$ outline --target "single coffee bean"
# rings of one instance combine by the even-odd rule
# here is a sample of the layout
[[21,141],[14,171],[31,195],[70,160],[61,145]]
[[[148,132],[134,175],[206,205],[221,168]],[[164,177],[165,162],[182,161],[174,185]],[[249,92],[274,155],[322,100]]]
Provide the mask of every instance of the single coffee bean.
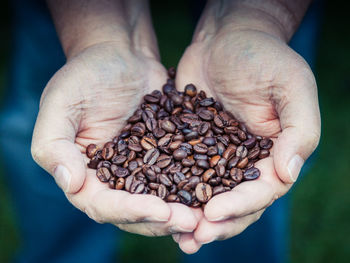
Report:
[[141,122],[137,122],[139,123],[134,124],[131,129],[131,134],[135,136],[142,137],[144,134],[146,130],[145,124]]
[[258,169],[254,167],[247,169],[243,174],[244,179],[247,180],[253,180],[257,179],[260,175],[260,173],[259,169]]
[[188,141],[198,138],[199,135],[197,131],[191,131],[191,132],[185,135],[185,139]]
[[260,151],[259,147],[251,149],[248,153],[248,158],[249,160],[253,160],[259,157]]
[[218,185],[220,186],[215,186],[213,189],[213,196],[220,194],[225,192],[225,189],[223,185]]
[[139,143],[135,144],[136,143],[129,143],[128,148],[130,150],[136,152],[141,152],[143,149]]
[[216,175],[220,177],[223,177],[226,171],[225,166],[221,165],[217,165],[215,168]]
[[238,132],[238,128],[234,126],[228,126],[230,127],[225,127],[224,130],[225,133],[230,135],[237,134]]
[[172,137],[174,135],[170,134],[166,134],[165,136],[160,139],[159,138],[158,145],[158,146],[162,148],[166,147],[171,143]]
[[153,94],[148,94],[144,96],[144,100],[149,103],[159,103],[160,97],[152,95]]
[[164,200],[167,196],[167,190],[165,185],[161,184],[160,184],[157,190],[157,193],[158,197],[159,197]]
[[243,178],[243,173],[241,169],[236,168],[232,168],[230,171],[230,175],[233,181],[234,180],[237,184],[241,182]]
[[196,153],[203,154],[207,153],[208,149],[208,146],[206,144],[202,143],[199,143],[195,145],[194,144],[193,149]]
[[232,188],[233,188],[238,184],[234,181],[229,179],[222,179],[222,184],[225,186]]
[[250,149],[254,147],[256,143],[256,138],[254,137],[252,137],[247,140],[243,142],[243,145],[248,149]]
[[176,129],[176,126],[169,120],[164,120],[166,121],[162,121],[160,127],[167,132],[172,133],[174,133]]
[[115,155],[111,160],[111,162],[117,165],[122,165],[127,159],[127,157],[122,155]]
[[210,127],[210,123],[206,122],[201,122],[199,126],[198,127],[198,131],[199,135],[205,135],[208,131]]
[[160,184],[152,182],[151,181],[148,185],[149,188],[153,190],[157,190]]
[[[135,159],[136,157],[136,152],[134,151],[130,151],[127,155],[127,161],[130,161]],[[124,165],[126,163],[125,161]]]
[[217,164],[217,165],[221,165],[225,167],[226,167],[227,163],[227,159],[222,157],[223,158],[220,158]]
[[130,189],[130,193],[139,194],[143,192],[145,187],[145,186],[142,181],[137,180],[133,180],[135,181],[131,184]]
[[211,167],[215,167],[218,163],[219,159],[220,161],[221,156],[220,155],[216,155],[212,157],[212,159],[211,157],[209,162],[210,166]]
[[125,183],[125,179],[123,178],[118,178],[115,183],[115,189],[118,190],[122,190],[124,187]]
[[172,159],[172,157],[165,154],[161,154],[158,158],[156,162],[156,165],[160,168],[162,169],[166,167],[171,163]]
[[90,159],[94,157],[94,156],[98,150],[98,148],[96,144],[91,144],[87,146],[86,150],[86,154]]
[[212,106],[215,102],[213,98],[206,98],[204,99],[199,102],[200,106],[205,107]]
[[240,159],[240,158],[236,156],[237,157],[232,157],[234,158],[230,159],[227,165],[228,170],[229,169],[233,169],[232,168],[236,167]]
[[178,191],[177,195],[179,198],[181,203],[185,204],[186,205],[190,205],[192,201],[192,197],[190,193],[189,192],[184,190],[179,190],[181,191]]
[[204,170],[203,169],[196,166],[192,166],[191,169],[191,173],[196,176],[198,176],[202,174]]
[[186,158],[184,160],[183,158],[181,162],[183,166],[187,167],[191,167],[195,164],[195,160]]
[[203,110],[198,114],[200,118],[206,121],[210,121],[213,120],[214,116],[214,113],[208,110]]
[[180,202],[180,201],[179,197],[175,194],[170,194],[166,199],[167,202]]
[[172,184],[172,182],[166,174],[160,174],[159,176],[159,180],[161,184],[165,185],[166,187],[170,187]]
[[155,128],[153,131],[153,135],[157,138],[158,138],[158,139],[163,137],[163,135],[164,137],[166,133],[163,129],[159,128]]
[[261,150],[259,154],[259,158],[262,159],[268,157],[270,154],[269,150],[262,149],[264,150]]
[[219,115],[215,115],[214,118],[214,124],[219,128],[224,128],[225,124],[225,123],[221,116]]
[[118,167],[115,171],[115,173],[114,173],[116,177],[123,177],[121,178],[128,176],[129,174],[129,170],[125,168],[121,167]]
[[141,140],[140,143],[141,147],[145,150],[147,151],[151,149],[151,148],[155,148],[157,147],[157,143],[155,139],[144,136]]
[[234,144],[229,144],[229,145],[222,155],[225,159],[230,160],[235,155],[237,148]]
[[208,161],[206,160],[197,160],[196,162],[196,166],[200,168],[207,169],[210,167]]
[[173,152],[173,156],[175,160],[179,160],[180,161],[185,158],[187,157],[187,153],[184,149],[180,148],[178,149]]
[[111,174],[108,168],[104,167],[102,167],[96,170],[96,175],[101,182],[108,182],[110,180],[111,176]]
[[238,162],[237,167],[238,168],[242,169],[246,167],[248,163],[249,159],[248,161],[248,157],[246,157],[244,158]]
[[185,175],[183,174],[185,173],[180,172],[176,172],[173,177],[174,183],[177,184],[178,184],[182,181],[186,179]]
[[211,168],[207,170],[203,173],[202,177],[203,181],[203,182],[207,183],[215,174],[215,170]]
[[97,169],[97,167],[99,163],[99,162],[102,160],[97,157],[99,156],[93,156],[91,160],[89,161],[88,166],[90,169]]
[[212,195],[212,189],[210,185],[205,183],[200,183],[196,185],[195,191],[196,197],[199,202],[204,203],[208,202],[211,199]]
[[180,146],[182,142],[181,140],[176,140],[169,144],[169,149],[173,151],[177,150]]
[[197,92],[197,91],[196,87],[192,84],[189,84],[185,86],[185,94],[191,97],[192,97],[196,96]]
[[208,147],[207,155],[210,156],[214,156],[218,154],[218,151],[217,146],[212,146]]
[[261,140],[259,144],[262,149],[269,150],[271,148],[272,148],[273,145],[273,141],[271,139],[265,138]]
[[172,79],[175,79],[176,75],[176,69],[174,67],[170,67],[167,72],[169,77]]
[[246,157],[248,155],[248,151],[246,147],[241,145],[242,146],[237,147],[236,154],[236,156],[242,159]]
[[97,166],[97,169],[104,167],[110,169],[111,165],[112,164],[108,161],[103,161],[103,160],[99,162]]
[[216,141],[214,137],[205,137],[202,142],[204,144],[208,146],[214,146],[216,143]]
[[130,161],[128,164],[128,167],[127,167],[131,173],[133,171],[137,168],[138,168],[138,162],[136,160],[132,160],[134,161]]
[[199,154],[195,153],[193,156],[195,160],[208,160],[208,156],[204,154]]
[[152,165],[155,163],[160,155],[160,154],[159,150],[155,148],[151,148],[151,149],[147,151],[147,152],[144,156],[143,161],[145,164]]
[[103,159],[108,160],[109,160],[113,157],[114,153],[114,148],[112,147],[104,147],[102,150],[102,151],[101,155]]
[[133,183],[135,179],[136,178],[132,175],[128,175],[130,176],[126,177],[125,181],[125,185],[124,186],[126,191],[130,192],[131,186]]

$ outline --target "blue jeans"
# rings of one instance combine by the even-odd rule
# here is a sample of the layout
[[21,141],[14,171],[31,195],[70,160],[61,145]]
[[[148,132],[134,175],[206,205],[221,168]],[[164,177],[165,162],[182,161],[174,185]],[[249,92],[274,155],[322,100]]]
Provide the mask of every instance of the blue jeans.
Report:
[[[100,262],[115,262],[114,255],[118,253],[119,231],[110,225],[100,225],[91,220],[87,216],[76,209],[67,201],[63,193],[55,184],[53,178],[40,168],[32,159],[30,153],[31,136],[38,108],[41,91],[52,75],[64,64],[65,60],[49,15],[39,1],[18,1],[16,6],[13,47],[12,54],[10,83],[5,106],[0,116],[0,146],[5,167],[6,181],[11,191],[17,217],[17,222],[22,240],[22,245],[16,256],[16,262],[83,262],[87,263]],[[288,239],[288,198],[284,197],[274,203],[264,214],[259,221],[251,226],[240,235],[229,240],[205,245],[197,254],[183,257],[184,262],[256,262],[285,262],[287,257]],[[292,42],[305,48],[299,51],[311,64],[315,32],[312,19],[308,22],[308,16],[300,31],[307,30],[300,35],[296,35]],[[305,35],[309,36],[308,40]]]

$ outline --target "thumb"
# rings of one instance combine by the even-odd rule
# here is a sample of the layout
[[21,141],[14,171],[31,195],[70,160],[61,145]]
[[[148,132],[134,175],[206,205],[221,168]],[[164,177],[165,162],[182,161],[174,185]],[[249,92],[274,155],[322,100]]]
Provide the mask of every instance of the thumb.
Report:
[[61,90],[49,89],[43,98],[33,133],[31,151],[33,159],[44,169],[53,176],[59,187],[66,193],[74,193],[78,192],[84,183],[86,175],[86,171],[84,163],[83,156],[77,146],[74,144],[79,122],[75,113],[75,109],[69,108],[63,104],[67,96]]
[[320,128],[321,124],[316,83],[311,72],[305,78],[294,78],[300,81],[293,81],[293,86],[287,87],[288,95],[280,93],[273,98],[279,118],[282,132],[277,139],[273,151],[274,164],[278,175],[283,182],[288,183],[294,183],[297,179],[300,171],[304,163],[311,154],[316,148],[319,142],[320,136]]

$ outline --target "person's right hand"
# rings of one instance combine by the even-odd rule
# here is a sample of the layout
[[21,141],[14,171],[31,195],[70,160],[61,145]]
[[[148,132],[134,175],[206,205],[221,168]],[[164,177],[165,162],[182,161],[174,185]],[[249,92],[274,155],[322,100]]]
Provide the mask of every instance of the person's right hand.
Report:
[[151,52],[142,52],[122,43],[107,42],[90,46],[74,55],[52,78],[47,85],[42,95],[39,112],[34,131],[32,143],[32,154],[35,161],[48,172],[53,175],[56,181],[72,204],[96,221],[102,223],[109,222],[126,231],[151,236],[165,235],[178,232],[191,232],[195,229],[197,222],[194,215],[189,208],[181,204],[167,204],[159,198],[151,195],[131,194],[125,191],[111,190],[97,179],[95,170],[87,168],[88,159],[85,154],[85,149],[90,143],[94,143],[102,147],[105,142],[112,139],[123,128],[126,119],[130,116],[140,103],[143,95],[154,89],[159,89],[166,80],[166,71]]

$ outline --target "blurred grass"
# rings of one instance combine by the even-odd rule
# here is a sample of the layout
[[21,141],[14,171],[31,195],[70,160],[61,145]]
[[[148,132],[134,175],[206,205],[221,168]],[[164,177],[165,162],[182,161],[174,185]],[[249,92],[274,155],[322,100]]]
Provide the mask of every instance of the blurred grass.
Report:
[[[316,66],[316,76],[319,88],[321,110],[323,123],[322,130],[322,139],[312,167],[304,176],[294,188],[292,195],[291,254],[291,262],[348,262],[350,257],[350,197],[349,193],[350,179],[350,163],[349,159],[350,147],[350,109],[349,105],[350,91],[350,37],[348,33],[348,19],[346,2],[338,0],[326,3],[325,14],[322,30]],[[176,66],[186,46],[190,42],[193,29],[193,23],[187,1],[183,0],[178,2],[162,1],[151,1],[155,27],[157,34],[163,63],[167,66]],[[178,262],[179,258],[178,248],[169,237],[155,238],[149,238],[131,234],[125,234],[123,239],[121,256],[122,262]],[[15,224],[14,211],[11,204],[11,197],[4,183],[4,173],[0,168],[0,262],[9,262],[19,241]],[[6,85],[7,63],[7,56],[9,48],[9,27],[8,6],[4,5],[0,10],[0,30],[2,37],[0,44],[0,96],[1,100]]]
[[325,9],[325,15],[322,28],[316,64],[316,77],[318,84],[322,121],[322,138],[311,169],[299,182],[295,188],[292,197],[292,262],[349,262],[350,258],[350,197],[349,193],[350,181],[350,111],[349,103],[350,93],[350,37],[348,33],[349,20],[346,3],[339,1],[327,1]]

